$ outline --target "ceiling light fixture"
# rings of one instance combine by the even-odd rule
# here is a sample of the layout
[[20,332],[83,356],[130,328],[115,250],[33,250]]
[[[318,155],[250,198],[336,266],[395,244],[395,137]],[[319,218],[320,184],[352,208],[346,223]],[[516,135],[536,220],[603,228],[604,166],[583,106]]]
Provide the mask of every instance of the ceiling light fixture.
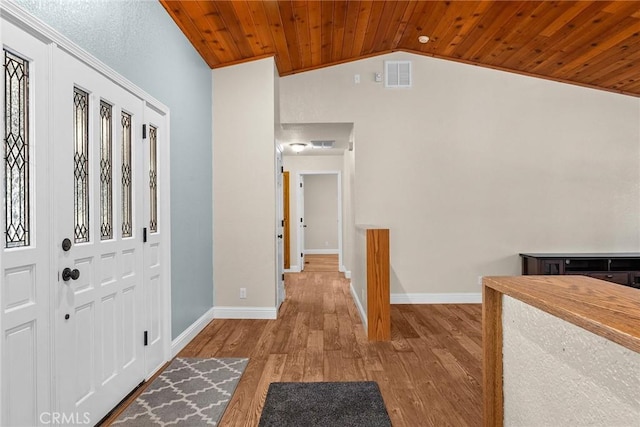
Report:
[[420,35],[418,38],[418,40],[420,43],[425,44],[429,42],[430,38],[428,36],[424,35]]
[[291,143],[289,145],[292,150],[297,153],[302,152],[307,146],[306,144],[302,143]]

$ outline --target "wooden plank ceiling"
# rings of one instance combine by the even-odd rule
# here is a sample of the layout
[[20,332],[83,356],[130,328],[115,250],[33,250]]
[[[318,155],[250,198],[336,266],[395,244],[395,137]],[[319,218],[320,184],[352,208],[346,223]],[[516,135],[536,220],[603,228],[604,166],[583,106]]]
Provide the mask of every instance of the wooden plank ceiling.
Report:
[[[633,95],[640,96],[640,1],[290,1],[226,1],[160,0],[164,7],[211,68],[215,68],[274,55],[279,72],[282,76],[394,51],[403,51],[489,67]],[[432,40],[426,44],[419,44],[418,35],[428,35]]]

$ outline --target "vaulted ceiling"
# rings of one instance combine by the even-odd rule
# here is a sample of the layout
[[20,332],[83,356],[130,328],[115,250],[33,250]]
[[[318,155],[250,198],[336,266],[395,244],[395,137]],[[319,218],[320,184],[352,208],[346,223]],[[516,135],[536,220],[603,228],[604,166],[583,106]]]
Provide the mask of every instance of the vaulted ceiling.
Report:
[[[640,1],[302,1],[226,1],[160,0],[167,11],[211,68],[220,67],[274,55],[279,72],[282,76],[393,51],[403,51],[489,67],[633,95],[640,96]],[[428,35],[431,41],[422,45],[418,40],[419,35]]]

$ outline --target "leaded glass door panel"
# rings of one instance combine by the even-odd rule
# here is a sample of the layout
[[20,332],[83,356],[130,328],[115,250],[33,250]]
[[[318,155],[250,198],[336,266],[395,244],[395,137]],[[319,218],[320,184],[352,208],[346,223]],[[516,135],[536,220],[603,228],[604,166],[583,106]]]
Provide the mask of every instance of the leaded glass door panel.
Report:
[[0,25],[0,38],[2,45],[3,70],[0,85],[2,89],[2,158],[1,165],[3,195],[0,210],[0,225],[3,229],[0,251],[0,324],[2,328],[0,382],[2,401],[0,405],[0,426],[32,426],[41,424],[40,414],[51,410],[49,388],[50,374],[50,343],[49,326],[51,298],[50,288],[53,272],[49,263],[50,243],[50,222],[48,150],[49,143],[47,106],[49,99],[46,87],[48,62],[46,45],[3,19]]
[[54,114],[56,150],[54,154],[56,195],[54,214],[56,243],[68,238],[72,243],[68,252],[59,247],[57,251],[58,267],[61,274],[56,286],[55,326],[56,330],[56,364],[59,375],[57,389],[61,410],[72,413],[90,413],[91,423],[96,423],[145,377],[143,338],[145,319],[143,293],[143,243],[142,239],[143,213],[143,145],[140,133],[144,111],[144,102],[61,50],[54,53],[55,82],[54,87]]
[[148,344],[145,348],[145,358],[146,368],[148,372],[154,371],[164,363],[165,330],[166,326],[163,320],[162,313],[167,312],[163,289],[163,284],[168,278],[164,276],[164,252],[169,249],[163,246],[164,241],[163,235],[168,232],[167,221],[159,214],[168,210],[163,194],[168,194],[168,186],[167,175],[160,165],[165,164],[160,154],[166,151],[161,149],[167,145],[169,128],[167,124],[167,117],[153,108],[145,107],[144,116],[147,132],[143,153],[144,161],[144,203],[143,226],[146,230],[146,241],[144,245],[144,267],[145,297],[147,318]]

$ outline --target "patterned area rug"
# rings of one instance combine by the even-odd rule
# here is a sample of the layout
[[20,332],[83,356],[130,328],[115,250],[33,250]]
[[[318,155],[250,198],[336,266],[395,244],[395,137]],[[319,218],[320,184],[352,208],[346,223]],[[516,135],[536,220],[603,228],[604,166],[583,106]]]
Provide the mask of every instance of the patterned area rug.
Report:
[[141,427],[148,426],[193,426],[218,425],[248,362],[247,358],[176,358],[150,385],[118,418],[112,425]]
[[391,427],[391,423],[378,386],[376,382],[313,382],[307,383],[282,382],[270,384],[258,427]]

